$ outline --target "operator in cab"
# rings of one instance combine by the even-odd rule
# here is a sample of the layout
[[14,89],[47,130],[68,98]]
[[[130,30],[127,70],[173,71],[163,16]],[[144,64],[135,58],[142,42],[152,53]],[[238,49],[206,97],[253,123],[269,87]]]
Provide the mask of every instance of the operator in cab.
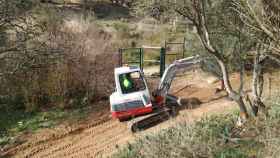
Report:
[[130,74],[123,74],[120,76],[121,82],[121,86],[124,93],[128,93],[132,91],[133,91],[134,87],[133,89],[134,85],[133,87],[133,82],[131,78]]

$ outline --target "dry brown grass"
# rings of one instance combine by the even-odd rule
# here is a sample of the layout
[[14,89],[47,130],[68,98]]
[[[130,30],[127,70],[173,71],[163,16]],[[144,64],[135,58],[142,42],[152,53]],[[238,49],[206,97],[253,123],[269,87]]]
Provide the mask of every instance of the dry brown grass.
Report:
[[58,49],[63,49],[64,55],[63,63],[57,67],[59,69],[64,68],[64,70],[57,71],[62,78],[59,80],[55,80],[62,84],[62,91],[67,92],[70,90],[70,98],[82,94],[84,99],[91,100],[97,99],[101,97],[108,96],[110,91],[112,91],[113,87],[112,74],[115,67],[117,63],[117,57],[113,55],[113,51],[111,39],[111,35],[98,28],[95,24],[85,20],[81,19],[73,19],[69,21],[65,21],[65,24],[60,29],[58,33],[54,36],[54,40],[57,45]]
[[110,34],[97,27],[94,23],[82,18],[72,18],[71,20],[59,21],[54,21],[57,19],[50,19],[45,34],[38,40],[44,40],[46,44],[47,50],[46,49],[47,56],[41,55],[36,58],[36,68],[31,68],[18,72],[12,76],[7,76],[2,82],[6,84],[0,86],[2,93],[5,94],[12,99],[16,98],[21,105],[22,103],[27,111],[33,111],[42,108],[57,106],[64,108],[82,105],[88,105],[92,102],[108,96],[114,87],[113,80],[113,71],[118,61],[116,56],[113,53],[114,48]]

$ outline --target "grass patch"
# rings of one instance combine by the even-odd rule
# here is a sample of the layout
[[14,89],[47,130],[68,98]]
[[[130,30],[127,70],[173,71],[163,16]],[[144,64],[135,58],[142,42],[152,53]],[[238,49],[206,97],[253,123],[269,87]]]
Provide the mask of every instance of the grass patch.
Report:
[[269,116],[260,115],[258,118],[253,118],[246,123],[244,127],[236,127],[235,123],[238,115],[234,113],[232,114],[206,117],[192,125],[186,123],[180,124],[175,127],[164,130],[155,135],[147,135],[137,140],[134,144],[129,144],[124,148],[121,149],[111,157],[115,158],[138,158],[136,157],[147,158],[155,157],[168,158],[170,157],[175,158],[185,157],[196,158],[244,158],[259,157],[261,158],[266,156],[271,157],[278,157],[277,151],[280,149],[280,118],[278,117],[280,113],[279,107],[275,104],[269,108]]
[[15,139],[20,135],[27,132],[34,132],[39,129],[44,128],[50,128],[56,125],[62,121],[65,120],[79,120],[85,118],[89,112],[89,107],[82,107],[84,108],[80,108],[68,110],[63,110],[58,108],[54,108],[47,111],[41,112],[36,112],[28,113],[23,110],[17,110],[1,109],[0,112],[0,147],[8,144],[12,144],[17,142],[19,140]]

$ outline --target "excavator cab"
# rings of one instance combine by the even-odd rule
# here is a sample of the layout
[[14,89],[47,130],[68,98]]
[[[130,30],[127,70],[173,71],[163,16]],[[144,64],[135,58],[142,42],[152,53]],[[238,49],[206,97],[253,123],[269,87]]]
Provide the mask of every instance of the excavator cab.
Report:
[[137,71],[133,71],[135,72],[130,72],[124,73],[119,75],[119,80],[121,87],[120,85],[123,94],[127,94],[139,91],[142,91],[146,89],[147,88],[142,76],[141,77],[141,73]]
[[112,117],[114,118],[118,118],[120,120],[124,120],[128,118],[152,112],[152,105],[150,97],[149,89],[148,88],[142,72],[138,67],[119,67],[121,68],[116,68],[114,73],[115,75],[115,79],[116,89],[114,93],[110,96],[110,101]]

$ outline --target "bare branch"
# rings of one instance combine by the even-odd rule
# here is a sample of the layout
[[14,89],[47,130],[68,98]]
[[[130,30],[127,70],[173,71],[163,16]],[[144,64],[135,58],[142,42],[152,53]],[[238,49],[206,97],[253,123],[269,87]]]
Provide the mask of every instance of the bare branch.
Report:
[[251,12],[253,17],[256,21],[260,28],[262,29],[265,34],[269,36],[269,37],[275,41],[277,41],[277,40],[274,36],[272,32],[270,31],[269,30],[265,25],[266,24],[262,23],[258,16],[257,16],[255,12],[252,8],[253,7],[249,4],[248,0],[246,0],[246,3],[248,7],[250,12]]
[[274,61],[280,65],[280,58],[278,58],[272,55],[268,54],[267,55],[269,58],[270,59]]

